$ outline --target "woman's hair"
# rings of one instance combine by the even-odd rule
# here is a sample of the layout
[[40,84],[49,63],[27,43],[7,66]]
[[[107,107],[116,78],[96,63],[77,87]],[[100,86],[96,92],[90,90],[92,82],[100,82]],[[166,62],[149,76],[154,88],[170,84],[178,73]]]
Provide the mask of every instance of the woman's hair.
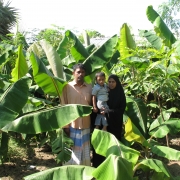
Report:
[[97,81],[97,77],[105,77],[105,73],[103,72],[99,72],[95,74],[95,81]]
[[118,85],[120,84],[121,86],[121,83],[118,76],[114,74],[111,74],[108,78],[108,80],[111,78],[115,80]]

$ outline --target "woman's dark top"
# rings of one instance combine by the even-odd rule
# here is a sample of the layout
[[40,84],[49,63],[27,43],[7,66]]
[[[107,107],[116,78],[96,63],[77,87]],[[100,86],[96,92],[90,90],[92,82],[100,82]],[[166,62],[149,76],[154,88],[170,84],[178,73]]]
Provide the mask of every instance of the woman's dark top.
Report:
[[[116,86],[114,89],[110,89],[109,93],[109,97],[108,104],[110,111],[106,116],[108,122],[107,131],[111,133],[120,141],[121,139],[122,130],[123,120],[123,116],[126,106],[126,98],[124,92],[124,91],[118,77],[115,75],[110,75],[108,79],[113,78],[116,82]],[[96,167],[100,165],[104,160],[105,159],[104,157],[97,154],[93,150],[93,166]]]
[[123,116],[126,106],[126,100],[125,96],[124,91],[118,77],[115,75],[110,75],[108,79],[113,78],[116,82],[116,86],[114,89],[110,89],[109,94],[109,99],[107,103],[109,107],[110,111],[111,110],[108,115],[106,115],[108,122],[108,124],[107,131],[113,134],[119,140],[121,140],[122,129],[123,121]]

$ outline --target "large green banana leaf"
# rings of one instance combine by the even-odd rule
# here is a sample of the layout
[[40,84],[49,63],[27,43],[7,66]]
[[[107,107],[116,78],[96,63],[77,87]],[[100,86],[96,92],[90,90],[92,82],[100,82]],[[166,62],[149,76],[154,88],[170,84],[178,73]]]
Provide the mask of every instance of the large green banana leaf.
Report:
[[92,174],[97,180],[125,180],[123,179],[129,180],[133,180],[133,168],[132,163],[123,158],[120,157],[115,155],[109,155],[107,159],[94,170]]
[[166,25],[162,19],[159,15],[153,8],[152,6],[148,6],[146,12],[147,17],[150,22],[154,25],[154,29],[157,35],[161,38],[162,38],[163,41],[166,46],[171,47],[172,45],[176,40],[176,39],[173,34]]
[[124,64],[132,66],[138,69],[139,70],[145,70],[149,65],[149,60],[145,58],[143,58],[132,56],[134,57],[130,57],[125,59],[121,59],[121,60]]
[[134,141],[139,143],[143,145],[144,146],[148,146],[148,143],[144,137],[140,132],[136,126],[132,123],[130,119],[129,118],[125,124],[125,132],[124,136],[126,140],[131,142],[133,141],[134,143]]
[[119,156],[125,159],[134,164],[136,164],[137,161],[140,153],[137,151],[124,145],[119,141],[118,141],[114,135],[108,132],[103,131],[95,129],[93,132],[91,139],[91,142],[96,152],[97,153],[103,156],[107,157],[112,154]]
[[155,170],[152,174],[151,180],[180,180],[178,179],[177,179],[173,177],[168,177],[163,173],[159,172],[155,172]]
[[53,103],[52,102],[45,99],[42,99],[34,97],[28,97],[28,100],[24,107],[22,109],[22,113],[28,113],[34,111],[36,111],[43,108],[48,105],[51,106],[52,106]]
[[94,177],[91,175],[95,168],[86,166],[78,165],[71,165],[69,166],[63,166],[50,169],[40,172],[24,177],[23,180],[90,180]]
[[171,116],[172,112],[176,112],[176,109],[174,108],[170,108],[172,109],[165,110],[161,113],[163,114],[161,114],[157,117],[158,118],[154,120],[151,124],[149,130],[150,131],[159,126],[165,121],[167,121]]
[[36,56],[35,56],[33,52],[32,52],[30,56],[30,60],[32,64],[33,72],[34,79],[39,86],[40,87],[41,87],[46,94],[49,94],[55,96],[59,96],[59,98],[61,94],[64,86],[68,83],[64,81],[64,80],[57,77],[54,77],[53,75],[46,67],[40,59]]
[[162,124],[152,130],[151,132],[150,130],[150,135],[157,138],[161,138],[165,137],[168,133],[173,134],[175,134],[179,132],[180,130],[180,119],[176,118],[172,118],[162,123],[160,123]]
[[63,39],[60,43],[58,48],[57,49],[58,54],[59,54],[61,59],[63,59],[68,55],[67,52],[67,51],[71,51],[70,52],[75,60],[76,60],[76,62],[83,60],[85,60],[89,55],[88,51],[85,48],[82,44],[78,39],[74,33],[73,33],[69,30],[68,29],[65,33],[65,35]]
[[22,133],[27,134],[35,134],[43,132],[50,131],[63,127],[79,117],[87,116],[88,115],[92,112],[91,108],[93,107],[89,106],[88,106],[76,104],[70,104],[72,105],[68,105],[57,107],[52,108],[36,111],[38,112],[33,112],[23,116],[6,125],[6,126],[1,129],[4,131],[10,131]]
[[140,33],[143,37],[144,37],[150,42],[152,46],[158,50],[160,50],[162,47],[162,42],[161,38],[157,36],[154,32],[153,33],[151,29],[150,31],[145,30],[141,30]]
[[54,76],[58,77],[62,79],[64,78],[63,73],[63,68],[61,60],[58,54],[51,44],[49,43],[45,40],[41,40],[40,43],[42,47],[45,52],[50,65],[53,73],[54,75]]
[[121,28],[120,33],[120,38],[119,45],[120,43],[119,48],[121,49],[119,49],[121,57],[119,58],[124,59],[125,59],[129,57],[134,55],[132,51],[133,50],[135,50],[136,46],[135,42],[130,32],[130,30],[127,24],[125,23],[124,23]]
[[118,50],[117,50],[115,54],[114,53],[111,59],[106,65],[107,69],[110,71],[113,67],[113,66],[117,64],[119,60],[118,58],[120,57],[120,54]]
[[170,160],[180,160],[180,151],[164,146],[160,146],[156,145],[151,147],[151,151],[155,154],[157,154],[159,156],[166,158]]
[[100,47],[96,50],[83,62],[86,68],[86,74],[89,75],[98,70],[102,69],[105,65],[111,61],[114,54],[116,53],[117,49],[118,38],[116,34],[109,39]]
[[147,109],[145,105],[142,100],[143,99],[136,99],[129,97],[127,97],[126,100],[127,104],[127,108],[126,112],[127,114],[130,118],[133,123],[139,130],[144,137],[147,138]]
[[13,70],[11,74],[12,75],[12,79],[10,79],[14,82],[15,82],[21,78],[21,77],[25,76],[28,72],[28,67],[25,57],[24,57],[22,45],[21,44],[18,48],[18,56],[16,60],[15,68]]
[[142,160],[137,166],[136,165],[137,169],[143,169],[145,171],[153,170],[158,173],[164,173],[162,174],[166,175],[166,177],[170,178],[171,176],[171,175],[166,167],[162,162],[162,161],[154,159],[144,159],[146,160]]
[[9,87],[0,98],[0,129],[6,125],[7,124],[13,121],[19,114],[23,107],[26,103],[28,99],[28,92],[31,81],[29,77],[23,77]]

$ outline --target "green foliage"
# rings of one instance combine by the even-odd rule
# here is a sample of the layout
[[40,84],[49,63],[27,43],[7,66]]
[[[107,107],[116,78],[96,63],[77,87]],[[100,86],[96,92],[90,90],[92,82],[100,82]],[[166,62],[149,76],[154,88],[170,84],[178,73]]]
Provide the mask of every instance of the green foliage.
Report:
[[66,166],[58,167],[46,170],[45,171],[30,175],[23,178],[25,180],[37,180],[35,179],[42,180],[46,180],[53,179],[51,180],[60,179],[67,180],[71,179],[86,180],[91,180],[92,178],[91,172],[92,173],[94,169],[93,167],[89,167],[80,165],[79,166],[73,165],[70,166]]
[[40,31],[36,36],[35,39],[36,37],[36,41],[39,41],[44,39],[48,42],[56,49],[61,41],[63,37],[63,33],[65,32],[65,28],[64,27],[60,27],[53,25],[54,28],[45,29]]

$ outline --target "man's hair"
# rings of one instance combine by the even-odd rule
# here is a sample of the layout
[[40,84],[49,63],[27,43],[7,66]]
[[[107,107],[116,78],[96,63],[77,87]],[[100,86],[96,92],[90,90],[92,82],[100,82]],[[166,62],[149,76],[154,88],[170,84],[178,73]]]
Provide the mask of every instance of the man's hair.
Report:
[[99,72],[95,74],[95,80],[97,80],[97,77],[105,77],[105,73],[103,72]]
[[77,71],[75,70],[79,68],[84,70],[85,72],[86,70],[84,64],[80,63],[76,64],[73,66],[73,71]]

